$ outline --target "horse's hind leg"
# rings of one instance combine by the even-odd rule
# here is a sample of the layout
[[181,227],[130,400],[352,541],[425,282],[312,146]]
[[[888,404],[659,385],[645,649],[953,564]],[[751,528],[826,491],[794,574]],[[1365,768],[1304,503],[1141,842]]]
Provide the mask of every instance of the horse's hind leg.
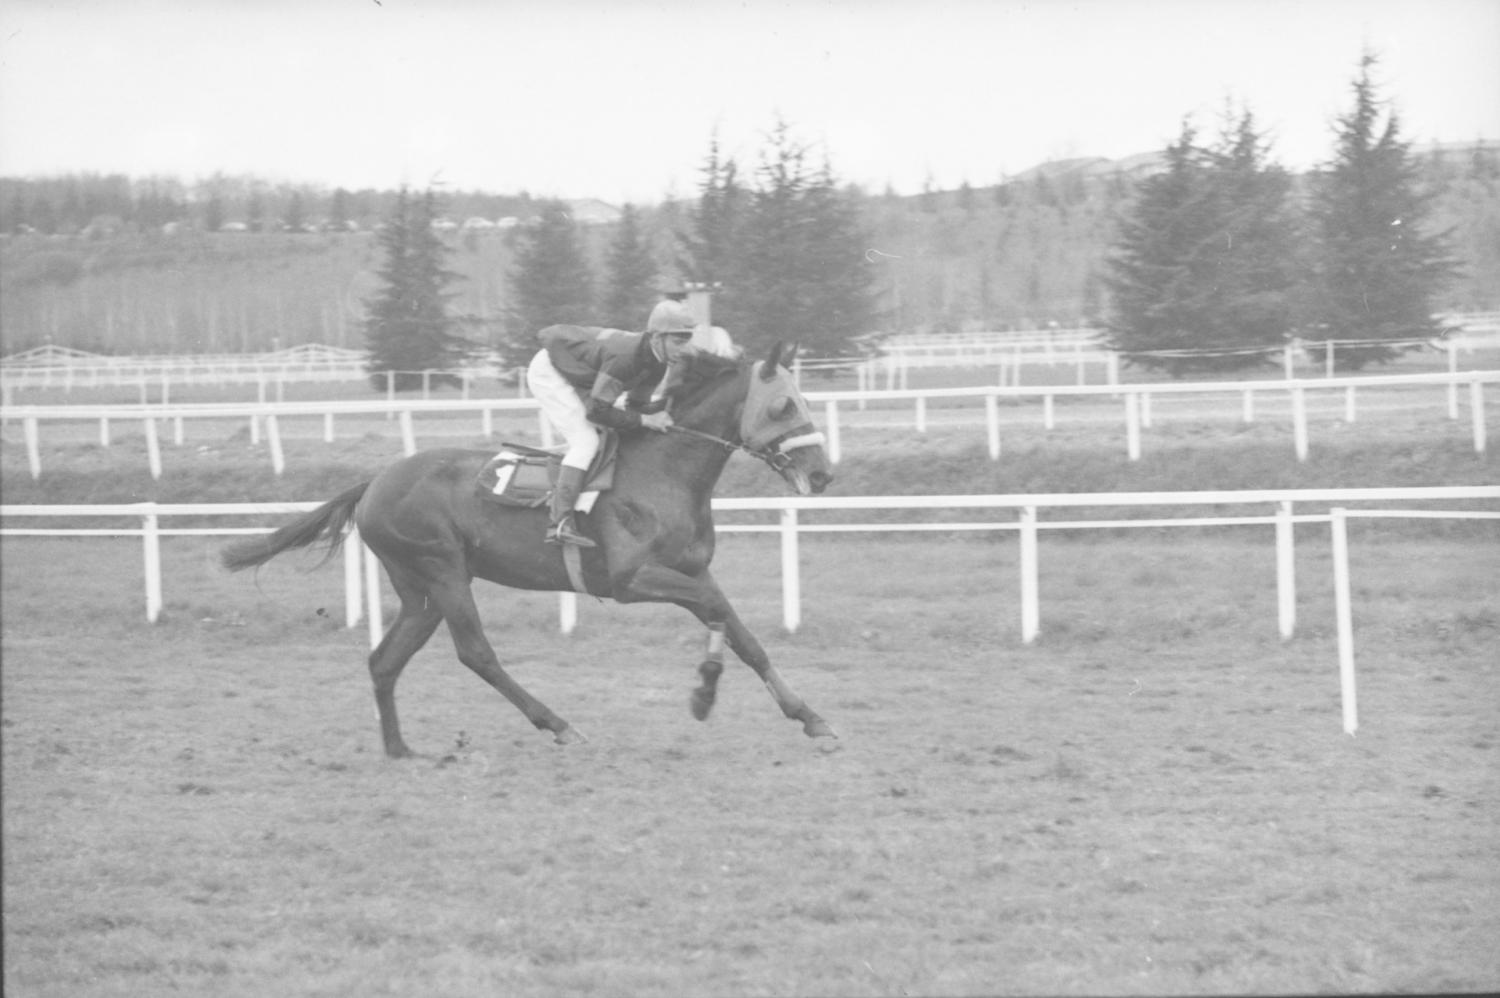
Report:
[[431,594],[448,625],[459,660],[492,686],[518,708],[536,728],[553,732],[558,743],[566,743],[585,740],[582,735],[530,694],[501,667],[485,635],[468,579],[460,578],[434,584]]
[[369,669],[372,678],[385,752],[391,759],[413,755],[401,736],[394,695],[397,679],[410,659],[428,640],[442,619],[442,614],[425,593],[399,571],[391,573],[387,565],[389,574],[402,602],[397,617],[369,658]]

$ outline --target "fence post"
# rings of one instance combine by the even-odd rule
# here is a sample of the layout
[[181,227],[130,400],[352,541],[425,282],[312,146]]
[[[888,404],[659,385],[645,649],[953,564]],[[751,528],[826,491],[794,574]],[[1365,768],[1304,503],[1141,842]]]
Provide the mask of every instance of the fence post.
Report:
[[333,443],[335,439],[335,428],[334,413],[330,411],[324,414],[324,431],[323,438],[325,443]]
[[1352,384],[1346,386],[1345,397],[1345,422],[1352,425],[1356,420],[1356,387]]
[[1001,454],[1001,444],[998,411],[998,401],[996,396],[988,393],[985,397],[985,407],[988,441],[988,450],[991,460],[998,460]]
[[158,516],[154,511],[154,504],[148,504],[148,511],[143,514],[142,530],[146,597],[146,616],[149,623],[156,623],[161,613],[162,603],[160,548],[160,540]]
[[1358,726],[1355,672],[1352,639],[1352,615],[1348,556],[1346,511],[1342,508],[1333,508],[1331,512],[1332,551],[1335,587],[1335,598],[1343,730],[1353,736]]
[[361,586],[361,553],[363,545],[357,526],[351,524],[343,544],[343,566],[345,589],[346,628],[352,629],[357,625],[362,614],[363,596]]
[[149,469],[153,479],[160,479],[162,472],[162,466],[159,440],[158,440],[155,417],[146,416],[144,420],[144,431],[146,439]]
[[285,462],[279,430],[279,424],[277,416],[273,413],[265,417],[267,439],[274,473],[279,476],[284,472]]
[[184,417],[180,414],[174,416],[173,427],[173,438],[174,446],[182,447],[185,442],[185,434]]
[[416,447],[411,409],[402,409],[400,413],[400,426],[402,438],[404,455],[409,457],[416,453]]
[[781,510],[780,527],[782,571],[782,594],[784,627],[789,632],[795,632],[800,625],[800,574],[798,532],[798,513],[796,508],[791,507]]
[[1055,427],[1055,411],[1054,396],[1051,394],[1046,394],[1043,398],[1044,429],[1052,431]]
[[1253,390],[1248,388],[1243,390],[1242,405],[1242,422],[1251,424],[1254,420]]
[[1023,643],[1030,644],[1039,634],[1039,599],[1037,506],[1024,506],[1020,511],[1019,562],[1021,598],[1021,635]]
[[561,634],[569,635],[575,630],[578,620],[578,611],[577,592],[569,591],[559,591],[559,621]]
[[1140,393],[1140,418],[1141,426],[1145,428],[1151,428],[1153,424],[1152,415],[1152,397],[1150,392],[1144,391]]
[[487,438],[492,437],[494,432],[492,410],[486,406],[481,412],[482,434]]
[[101,416],[99,426],[99,446],[106,448],[111,445],[111,435],[110,430],[109,417],[105,416]]
[[27,455],[31,476],[35,479],[39,478],[41,467],[40,462],[38,421],[36,417],[28,416],[23,419],[23,430]]
[[1474,447],[1477,453],[1484,453],[1486,446],[1486,431],[1483,392],[1483,384],[1478,380],[1470,381],[1470,397]]
[[1139,402],[1137,394],[1128,390],[1125,394],[1125,409],[1127,436],[1127,452],[1129,460],[1138,460],[1140,456],[1140,423]]
[[916,432],[921,433],[925,433],[927,429],[926,406],[926,399],[922,396],[918,396],[915,400],[915,424]]
[[363,545],[362,557],[365,573],[365,593],[368,611],[368,630],[370,647],[374,649],[379,645],[384,633],[383,620],[382,597],[380,581],[380,562],[367,545]]
[[841,459],[841,441],[837,402],[831,399],[825,402],[825,418],[827,445],[827,454],[831,464],[838,464]]
[[1308,454],[1308,432],[1304,389],[1300,387],[1292,387],[1291,392],[1292,411],[1294,427],[1294,444],[1296,456],[1299,461],[1306,461]]
[[[1458,389],[1456,379],[1449,381],[1447,388],[1448,406],[1448,415],[1450,419],[1455,420],[1459,419],[1458,404]],[[1451,378],[1457,374],[1457,344],[1450,339],[1447,344],[1448,362],[1448,372]]]
[[1278,612],[1279,633],[1283,640],[1290,639],[1294,634],[1296,610],[1296,596],[1294,542],[1294,523],[1292,517],[1292,502],[1280,501],[1275,526]]

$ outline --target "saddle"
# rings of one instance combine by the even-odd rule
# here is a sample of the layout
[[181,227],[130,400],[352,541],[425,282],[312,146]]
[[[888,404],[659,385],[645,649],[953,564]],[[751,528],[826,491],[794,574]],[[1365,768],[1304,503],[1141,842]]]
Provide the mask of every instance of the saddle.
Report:
[[[505,506],[535,508],[548,505],[559,473],[564,447],[545,449],[512,442],[502,442],[502,449],[482,467],[477,477],[476,488],[483,498]],[[576,506],[579,512],[589,513],[599,493],[612,487],[618,444],[617,434],[610,428],[600,428],[600,446],[585,476],[583,488]]]

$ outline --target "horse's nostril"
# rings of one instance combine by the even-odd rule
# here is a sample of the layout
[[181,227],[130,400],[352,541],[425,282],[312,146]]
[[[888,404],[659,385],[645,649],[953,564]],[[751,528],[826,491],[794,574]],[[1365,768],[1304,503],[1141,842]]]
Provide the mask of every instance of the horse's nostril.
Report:
[[815,491],[821,492],[832,482],[832,475],[821,471],[815,471],[809,476],[811,484]]

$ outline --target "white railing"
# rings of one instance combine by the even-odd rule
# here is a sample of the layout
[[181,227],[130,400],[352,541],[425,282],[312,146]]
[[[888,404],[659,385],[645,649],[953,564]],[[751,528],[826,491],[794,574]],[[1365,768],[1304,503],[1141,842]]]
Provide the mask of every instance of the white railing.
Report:
[[[1351,587],[1348,567],[1346,522],[1349,517],[1500,519],[1500,510],[1351,510],[1338,505],[1325,513],[1295,514],[1294,504],[1484,501],[1500,501],[1500,486],[1386,488],[953,496],[724,498],[712,502],[718,512],[776,512],[778,524],[718,524],[719,533],[776,533],[780,537],[783,627],[794,632],[802,622],[799,537],[805,533],[831,533],[1016,531],[1019,539],[1020,637],[1028,645],[1040,634],[1039,539],[1040,531],[1158,527],[1267,526],[1274,528],[1278,629],[1283,640],[1294,636],[1296,618],[1295,523],[1330,523],[1335,591],[1335,607],[1345,731],[1352,734],[1356,728]],[[0,536],[141,537],[143,545],[147,621],[157,622],[163,606],[160,542],[163,536],[218,536],[269,532],[270,528],[217,527],[163,528],[161,519],[179,516],[239,516],[298,513],[317,508],[318,502],[293,503],[0,506],[0,519],[89,517],[138,520],[139,528],[0,528]],[[367,610],[370,647],[377,645],[384,632],[378,562],[352,527],[343,549],[346,625],[353,629]],[[1015,510],[1017,518],[1008,522],[800,523],[799,512],[867,510],[962,510]],[[1274,506],[1270,514],[1142,519],[1041,520],[1039,510],[1116,507],[1249,506]],[[560,628],[569,634],[578,624],[577,593],[559,594]]]
[[[1055,426],[1055,397],[1109,396],[1121,399],[1127,458],[1139,460],[1143,428],[1152,427],[1152,397],[1159,395],[1233,395],[1241,398],[1241,421],[1253,422],[1255,395],[1287,393],[1290,398],[1294,449],[1298,461],[1308,460],[1310,444],[1306,399],[1308,392],[1343,390],[1345,423],[1355,422],[1357,390],[1403,386],[1437,386],[1446,388],[1449,419],[1459,419],[1459,386],[1467,386],[1474,451],[1483,453],[1488,445],[1483,386],[1500,380],[1500,370],[1404,375],[1385,375],[1306,380],[1023,387],[988,386],[870,391],[811,391],[804,394],[810,403],[823,403],[828,455],[835,465],[842,459],[841,404],[863,408],[870,402],[910,401],[914,406],[914,430],[927,432],[927,403],[931,400],[977,399],[983,401],[989,456],[996,461],[1001,456],[1000,399],[1041,399],[1044,427],[1049,430]],[[322,416],[324,443],[334,441],[336,415],[379,415],[398,418],[405,455],[416,453],[415,413],[478,413],[483,435],[492,436],[495,411],[540,412],[533,399],[471,399],[433,400],[397,399],[393,393],[383,400],[144,405],[11,406],[4,409],[5,420],[21,420],[29,468],[33,478],[41,476],[41,424],[45,421],[98,421],[100,446],[111,443],[111,420],[142,424],[151,474],[158,479],[162,471],[159,425],[172,422],[174,444],[185,443],[185,420],[248,419],[252,444],[260,444],[263,426],[273,469],[279,475],[285,467],[279,420],[289,416]],[[538,421],[543,445],[551,443],[554,433],[545,418]]]

